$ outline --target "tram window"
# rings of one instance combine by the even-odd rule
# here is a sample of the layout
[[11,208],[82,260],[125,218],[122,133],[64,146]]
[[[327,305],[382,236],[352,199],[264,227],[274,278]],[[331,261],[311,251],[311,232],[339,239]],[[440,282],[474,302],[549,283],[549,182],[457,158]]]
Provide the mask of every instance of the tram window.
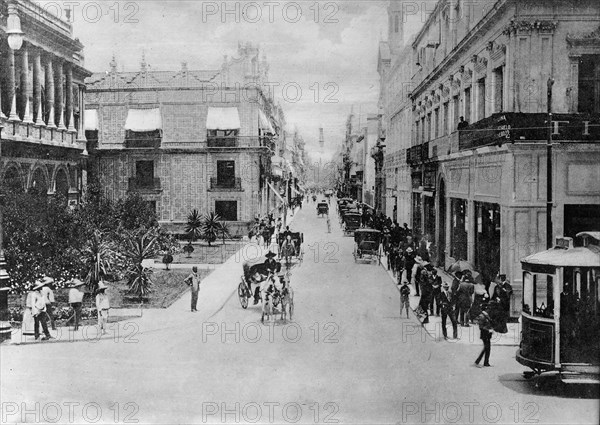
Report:
[[534,289],[533,280],[533,274],[526,272],[524,275],[523,302],[522,311],[528,314],[531,314],[531,306],[533,306],[533,293]]
[[549,318],[553,318],[554,314],[553,285],[553,277],[545,274],[539,274],[534,277],[534,303],[535,307],[533,311],[534,316]]

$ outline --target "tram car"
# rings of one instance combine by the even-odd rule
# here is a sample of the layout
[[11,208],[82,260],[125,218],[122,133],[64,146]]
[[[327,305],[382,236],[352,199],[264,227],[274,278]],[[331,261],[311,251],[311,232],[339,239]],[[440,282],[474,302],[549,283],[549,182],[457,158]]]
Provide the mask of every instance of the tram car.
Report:
[[[576,235],[577,247],[571,238],[557,238],[555,246],[548,250],[531,255],[521,260],[523,273],[523,299],[521,319],[522,328],[520,345],[516,354],[516,361],[532,370],[523,373],[526,378],[532,378],[548,372],[556,374],[561,383],[600,384],[600,306],[599,302],[600,274],[600,231],[582,232]],[[536,386],[540,387],[541,381],[537,378]]]

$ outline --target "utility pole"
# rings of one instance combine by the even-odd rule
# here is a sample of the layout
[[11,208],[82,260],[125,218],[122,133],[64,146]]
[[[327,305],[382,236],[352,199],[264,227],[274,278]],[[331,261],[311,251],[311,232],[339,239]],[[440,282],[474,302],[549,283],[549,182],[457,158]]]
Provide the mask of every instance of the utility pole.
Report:
[[552,112],[552,89],[554,82],[554,78],[549,78],[547,82],[547,103],[548,123],[547,152],[547,195],[546,218],[546,241],[547,249],[553,248],[553,232],[552,219],[553,197],[553,187],[552,178],[553,174],[552,167],[553,162],[552,157],[552,137],[553,133]]

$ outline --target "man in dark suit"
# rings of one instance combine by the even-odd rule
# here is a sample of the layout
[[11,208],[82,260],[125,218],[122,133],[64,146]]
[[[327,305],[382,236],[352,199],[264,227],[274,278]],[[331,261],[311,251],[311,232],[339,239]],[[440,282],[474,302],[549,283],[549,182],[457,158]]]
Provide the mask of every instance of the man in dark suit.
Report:
[[469,275],[463,275],[463,276],[456,293],[457,297],[458,315],[458,319],[461,325],[461,326],[468,327],[468,317],[469,319],[468,313],[473,301],[474,291],[474,284],[471,279]]
[[455,313],[455,309],[453,293],[449,289],[449,284],[445,281],[442,286],[442,290],[440,294],[439,303],[440,301],[442,320],[442,330],[444,339],[448,339],[447,334],[446,326],[447,318],[449,317],[451,321],[453,330],[453,339],[457,339],[457,322]]

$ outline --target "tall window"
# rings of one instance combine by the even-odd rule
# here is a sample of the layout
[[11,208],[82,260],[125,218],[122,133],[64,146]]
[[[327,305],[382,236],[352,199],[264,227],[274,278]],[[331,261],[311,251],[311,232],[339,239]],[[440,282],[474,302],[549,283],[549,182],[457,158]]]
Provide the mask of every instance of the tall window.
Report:
[[578,88],[578,112],[585,113],[596,113],[600,112],[600,55],[582,55],[579,65]]
[[494,81],[494,112],[501,112],[504,110],[503,99],[503,67],[498,67],[493,71]]
[[235,186],[235,161],[217,161],[217,185],[221,187],[230,187],[230,188]]
[[431,140],[432,130],[432,116],[431,112],[427,114],[427,136],[424,142],[427,141]]
[[238,221],[237,212],[237,201],[232,201],[216,200],[215,203],[215,213],[221,217],[225,221]]
[[415,123],[415,135],[414,144],[419,144],[420,142],[420,123],[418,119]]
[[453,97],[453,119],[454,121],[453,130],[456,130],[459,121],[460,113],[460,104],[459,97],[458,95]]
[[464,90],[464,111],[465,109],[464,117],[466,121],[471,122],[471,88],[469,87]]
[[486,89],[485,85],[486,81],[485,77],[478,80],[477,85],[478,98],[477,105],[478,110],[477,111],[477,120],[480,120],[486,117]]
[[435,131],[434,136],[436,138],[440,136],[440,130],[439,126],[440,124],[439,119],[440,121],[439,112],[440,112],[439,108],[436,108],[434,112],[434,127]]
[[442,129],[443,135],[445,135],[449,134],[449,127],[449,104],[450,103],[446,102],[443,105],[443,125]]
[[426,127],[425,117],[424,116],[421,120],[421,143],[425,142],[426,138],[426,133],[425,135]]
[[451,198],[451,256],[457,260],[467,260],[467,227],[468,223],[467,214],[467,201],[463,199]]
[[149,187],[153,186],[154,182],[154,161],[150,160],[143,160],[141,161],[136,161],[136,182],[139,187]]

